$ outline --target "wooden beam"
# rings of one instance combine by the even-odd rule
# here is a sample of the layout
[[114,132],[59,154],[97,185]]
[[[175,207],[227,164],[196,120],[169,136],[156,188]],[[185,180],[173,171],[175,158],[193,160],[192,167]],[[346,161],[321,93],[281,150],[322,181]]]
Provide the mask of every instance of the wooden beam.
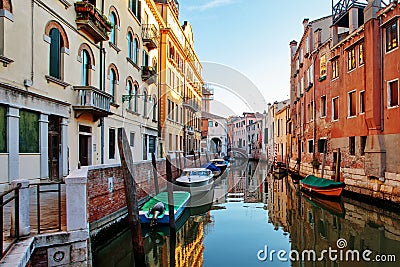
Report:
[[121,161],[121,165],[124,181],[125,194],[128,211],[128,218],[131,231],[131,237],[132,241],[133,251],[135,262],[135,266],[146,266],[145,260],[145,256],[142,233],[141,226],[139,219],[139,214],[138,203],[136,193],[136,184],[134,180],[133,173],[133,161],[131,151],[126,134],[125,129],[123,128],[118,128],[118,147]]

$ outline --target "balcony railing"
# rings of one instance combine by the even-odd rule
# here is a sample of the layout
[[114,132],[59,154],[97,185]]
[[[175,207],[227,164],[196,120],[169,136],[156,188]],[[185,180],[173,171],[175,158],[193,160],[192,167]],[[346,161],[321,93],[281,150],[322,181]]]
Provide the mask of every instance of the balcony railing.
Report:
[[157,76],[157,72],[155,68],[150,66],[142,66],[142,81],[144,81],[148,84],[151,85],[149,84],[157,83],[158,78]]
[[110,110],[110,104],[112,100],[112,96],[109,94],[94,87],[90,86],[74,86],[74,90],[78,91],[78,105],[73,107],[76,112],[76,117],[80,117],[83,113],[93,114],[93,121],[97,121],[98,118],[105,117],[112,114]]
[[186,101],[183,104],[184,107],[186,107],[190,108],[196,112],[200,110],[200,106],[197,102],[197,101],[193,99],[190,99]]
[[75,3],[75,10],[77,14],[76,21],[78,29],[84,31],[93,38],[96,43],[101,41],[105,41],[109,39],[108,34],[111,30],[112,25],[111,24],[107,17],[102,14],[93,4],[86,2],[81,1]]
[[339,0],[336,4],[332,6],[332,10],[333,24],[334,24],[340,20],[348,11],[351,7],[363,8],[368,4],[368,0]]
[[142,37],[144,45],[150,50],[157,48],[159,44],[159,39],[158,41],[159,36],[158,31],[155,25],[153,24],[143,24],[142,27]]
[[192,135],[194,135],[194,128],[191,126],[186,126],[186,130],[187,134]]

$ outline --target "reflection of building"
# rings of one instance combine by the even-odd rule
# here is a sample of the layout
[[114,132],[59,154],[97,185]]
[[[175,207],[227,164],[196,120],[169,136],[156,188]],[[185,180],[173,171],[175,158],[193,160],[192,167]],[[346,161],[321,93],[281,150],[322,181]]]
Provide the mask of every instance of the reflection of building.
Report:
[[276,231],[281,226],[286,233],[288,231],[287,216],[288,209],[287,206],[288,199],[287,194],[288,191],[287,186],[287,179],[276,179],[268,177],[269,186],[268,191],[268,198],[269,222],[273,224]]
[[[344,206],[337,202],[333,201],[330,205],[322,204],[327,200],[315,198],[310,200],[306,197],[299,195],[291,182],[288,187],[287,193],[282,193],[282,197],[286,195],[287,199],[285,208],[287,211],[285,219],[287,224],[292,246],[291,249],[300,251],[313,249],[318,253],[331,247],[337,249],[336,243],[339,238],[344,238],[347,242],[347,249],[356,249],[361,252],[367,249],[374,251],[374,255],[379,254],[391,254],[400,255],[400,216],[394,212],[388,212],[369,205],[345,198]],[[292,266],[315,266],[315,262],[310,261],[294,262]],[[376,263],[370,266],[381,266]],[[330,263],[329,259],[326,259],[326,263]],[[397,266],[396,264],[390,265],[388,266]]]

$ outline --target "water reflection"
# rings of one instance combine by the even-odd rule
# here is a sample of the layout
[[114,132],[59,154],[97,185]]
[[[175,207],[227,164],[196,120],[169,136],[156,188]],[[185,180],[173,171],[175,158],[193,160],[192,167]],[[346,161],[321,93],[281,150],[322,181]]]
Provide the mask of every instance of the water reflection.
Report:
[[[229,173],[215,182],[213,198],[214,203],[193,209],[188,209],[177,223],[176,242],[171,242],[169,227],[159,227],[154,231],[144,228],[146,259],[150,266],[170,266],[175,260],[175,266],[346,266],[382,266],[376,262],[342,262],[332,261],[327,258],[319,262],[313,261],[278,261],[276,257],[273,262],[262,262],[257,259],[257,252],[267,245],[270,250],[300,251],[312,249],[319,252],[330,247],[337,249],[336,243],[339,238],[347,239],[347,249],[372,250],[374,254],[395,254],[400,261],[400,214],[346,198],[339,201],[323,199],[298,191],[297,185],[292,183],[290,178],[267,176],[267,165],[237,161],[233,164]],[[130,236],[129,232],[125,231],[94,254],[95,266],[134,266],[132,258]],[[399,266],[395,263],[387,263],[383,266]]]

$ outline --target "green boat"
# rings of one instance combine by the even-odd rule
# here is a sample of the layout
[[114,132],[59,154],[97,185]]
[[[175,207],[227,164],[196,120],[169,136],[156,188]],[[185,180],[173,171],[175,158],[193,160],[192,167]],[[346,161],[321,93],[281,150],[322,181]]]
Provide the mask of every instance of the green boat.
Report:
[[[162,224],[168,224],[170,215],[168,207],[168,192],[162,192],[157,195],[153,197],[144,204],[139,211],[140,222],[144,224],[149,224],[152,218],[151,209],[159,202],[163,202],[165,209],[163,213],[158,215],[157,219],[157,223]],[[190,197],[190,193],[181,191],[173,192],[174,200],[174,213],[175,221],[179,219],[185,209],[186,205],[188,202]]]
[[313,175],[308,175],[307,177],[300,181],[300,184],[303,190],[308,192],[315,193],[329,197],[337,197],[341,196],[342,191],[345,186],[346,185],[342,182],[336,182],[332,180],[317,177]]

